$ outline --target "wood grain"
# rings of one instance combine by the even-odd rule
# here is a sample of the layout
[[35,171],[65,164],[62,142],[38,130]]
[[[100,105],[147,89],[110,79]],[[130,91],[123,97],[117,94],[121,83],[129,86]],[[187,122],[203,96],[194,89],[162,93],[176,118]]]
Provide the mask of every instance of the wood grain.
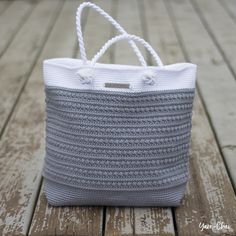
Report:
[[172,212],[169,208],[164,208],[153,207],[149,208],[134,208],[134,225],[135,235],[138,236],[153,235],[151,236],[160,235],[167,236],[171,236],[175,235],[174,225],[173,221]]
[[133,218],[134,213],[134,209],[130,207],[108,207],[106,213],[105,236],[129,236],[134,235],[134,216]]

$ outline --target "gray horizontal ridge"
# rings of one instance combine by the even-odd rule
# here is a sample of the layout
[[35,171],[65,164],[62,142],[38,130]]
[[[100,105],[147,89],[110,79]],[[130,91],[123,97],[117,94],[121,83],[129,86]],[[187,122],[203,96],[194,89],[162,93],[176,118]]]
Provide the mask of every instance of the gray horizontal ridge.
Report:
[[[54,106],[47,105],[47,107],[46,111],[49,112],[64,112],[74,114],[82,114],[96,116],[100,116],[104,117],[104,112],[95,112],[88,109],[89,110],[84,111],[73,109],[64,109],[58,108]],[[158,112],[149,112],[147,115],[147,112],[144,112],[140,114],[135,114],[135,117],[146,117],[165,116],[169,116],[173,115],[173,116],[177,115],[186,114],[192,112],[192,107],[187,108],[189,109],[174,111]],[[122,114],[116,113],[111,113],[110,112],[109,117],[131,117],[134,115],[133,112],[131,116],[131,114],[123,113]]]
[[171,168],[182,163],[187,163],[188,159],[188,156],[178,156],[177,158],[173,158],[166,160],[160,159],[162,160],[150,161],[145,161],[134,160],[128,161],[125,163],[122,161],[117,160],[116,162],[106,160],[102,159],[97,161],[91,161],[90,159],[78,158],[74,161],[71,157],[69,162],[67,158],[58,158],[58,156],[48,152],[47,157],[45,161],[48,161],[55,164],[56,165],[71,166],[75,168],[81,168],[85,170],[98,171],[96,170],[109,171],[123,172],[138,171],[148,171],[152,171],[162,169]]
[[179,144],[172,144],[168,146],[158,147],[156,145],[145,147],[122,147],[122,150],[120,147],[116,147],[98,146],[100,145],[94,146],[87,146],[72,144],[65,141],[63,143],[56,140],[52,138],[47,136],[46,140],[49,144],[54,145],[59,148],[61,148],[72,152],[74,151],[89,152],[98,153],[96,154],[103,153],[116,154],[125,155],[132,154],[137,155],[141,154],[145,155],[146,154],[148,155],[152,153],[160,154],[161,153],[166,153],[179,150],[184,149],[188,146],[189,142],[189,141]]
[[106,106],[103,104],[93,105],[89,104],[85,104],[70,102],[64,102],[60,100],[56,101],[49,100],[51,101],[49,102],[48,100],[48,108],[52,107],[66,111],[75,111],[73,110],[85,112],[87,109],[91,109],[97,113],[101,112],[101,111],[109,114],[110,112],[119,113],[130,113],[128,114],[147,112],[169,112],[182,111],[187,110],[192,108],[192,103],[187,103],[182,101],[178,104],[172,104],[168,105],[166,104],[158,105],[156,104],[152,106],[139,107],[129,106],[131,107],[126,107],[123,105],[119,105],[111,107],[110,106]]
[[175,176],[179,173],[185,172],[188,167],[188,165],[185,160],[173,166],[162,166],[162,168],[151,168],[146,170],[140,166],[138,170],[133,168],[118,170],[120,169],[108,170],[103,170],[98,168],[94,169],[83,168],[79,166],[76,166],[54,162],[54,160],[46,159],[47,168],[51,171],[58,174],[63,173],[68,176],[89,179],[93,180],[96,179],[101,180],[110,178],[110,180],[115,181],[126,181],[130,180],[130,179],[134,181],[145,180],[154,178],[158,179],[162,179],[169,176],[169,172],[175,171]]
[[82,112],[82,113],[78,111],[77,112],[73,111],[66,111],[62,109],[59,109],[55,107],[50,108],[47,104],[46,111],[47,113],[62,114],[67,114],[70,118],[78,116],[95,117],[99,119],[123,119],[122,121],[124,121],[124,119],[154,119],[152,118],[163,119],[170,119],[177,116],[181,116],[190,115],[190,117],[192,113],[192,109],[190,109],[183,111],[168,112],[158,113],[152,112],[140,114],[131,115],[129,114],[114,114],[112,113],[108,116],[103,113],[91,112],[92,111]]
[[99,137],[90,136],[86,136],[79,134],[75,134],[68,132],[60,131],[58,127],[58,129],[47,127],[48,132],[48,136],[53,138],[59,141],[61,140],[63,143],[65,139],[66,140],[72,144],[80,142],[82,145],[86,143],[89,145],[93,145],[106,144],[109,146],[112,145],[116,146],[131,145],[135,145],[162,144],[167,143],[180,142],[180,140],[189,139],[190,135],[189,131],[185,131],[187,132],[182,134],[178,135],[165,136],[159,137],[150,137],[148,138],[144,136],[136,137],[122,137],[124,136],[110,137],[108,138],[103,136]]
[[156,127],[161,127],[172,126],[183,125],[191,122],[191,116],[189,115],[184,118],[180,119],[174,119],[165,120],[163,119],[158,121],[153,119],[148,121],[148,123],[146,120],[146,123],[141,120],[139,122],[135,122],[129,121],[129,123],[127,122],[123,122],[123,124],[117,123],[115,123],[113,118],[113,122],[109,124],[108,122],[104,120],[103,122],[99,123],[99,121],[94,119],[76,118],[78,119],[72,120],[68,120],[69,117],[61,117],[60,115],[53,113],[48,113],[46,121],[49,122],[56,122],[61,123],[65,122],[70,125],[85,125],[90,124],[94,122],[95,123],[96,121],[96,127],[106,127],[123,128],[134,128],[138,126],[139,128],[151,127],[155,126]]
[[53,118],[61,121],[65,121],[66,120],[67,122],[76,124],[79,122],[95,122],[98,124],[106,124],[108,125],[110,121],[112,123],[111,124],[116,126],[121,124],[126,125],[135,125],[139,124],[140,126],[144,125],[143,126],[162,123],[173,122],[184,122],[187,120],[191,120],[192,113],[178,114],[179,115],[160,116],[141,116],[137,118],[133,116],[129,117],[128,116],[124,117],[118,117],[96,116],[92,116],[84,114],[74,114],[55,111],[54,110],[52,114],[49,108],[49,112],[47,114],[47,118]]
[[90,148],[94,148],[101,149],[99,148],[110,149],[117,149],[122,148],[122,150],[127,150],[125,149],[133,150],[142,149],[140,148],[149,149],[155,149],[158,144],[158,146],[159,150],[160,149],[168,148],[173,146],[174,147],[177,145],[182,145],[189,142],[190,134],[186,135],[181,138],[180,137],[182,136],[174,136],[170,142],[170,140],[166,140],[166,142],[164,138],[159,138],[159,141],[153,142],[148,139],[138,143],[130,140],[125,143],[122,139],[122,142],[118,143],[113,140],[112,139],[108,141],[96,142],[93,140],[88,141],[74,138],[63,137],[53,134],[53,133],[52,129],[50,132],[47,128],[49,135],[48,133],[47,138],[57,142],[75,146],[79,145],[81,147]]
[[[171,138],[176,136],[176,132],[178,136],[179,135],[183,135],[187,133],[190,133],[191,124],[190,122],[189,129],[185,129],[174,131],[173,131],[166,133],[161,130],[159,130],[159,133],[148,132],[148,134],[139,134],[139,136],[135,135],[135,133],[131,134],[124,133],[124,132],[119,134],[118,136],[118,133],[115,133],[117,139],[131,139],[143,137],[144,138],[152,139],[156,137],[157,138]],[[48,122],[46,126],[46,132],[49,128],[49,132],[52,130],[56,131],[55,132],[59,131],[63,136],[63,132],[65,134],[70,134],[74,136],[75,138],[81,136],[89,138],[112,138],[114,137],[114,133],[108,134],[110,133],[94,132],[86,132],[76,131],[73,129],[65,129],[60,126],[52,124],[51,124]]]
[[92,155],[90,153],[86,155],[81,155],[81,153],[69,153],[64,150],[60,150],[56,148],[53,146],[47,144],[46,147],[46,151],[51,155],[55,155],[57,159],[71,160],[75,161],[79,159],[81,161],[88,162],[90,161],[91,163],[96,162],[103,164],[106,162],[113,163],[118,162],[123,163],[124,161],[124,165],[129,164],[132,162],[140,162],[144,164],[146,162],[151,164],[157,161],[160,163],[170,162],[172,160],[178,160],[178,158],[187,156],[188,154],[185,149],[181,149],[177,152],[171,153],[158,154],[158,157],[156,154],[147,156],[145,155],[139,157],[135,155],[132,157],[121,156],[117,156],[113,157],[108,155],[104,156]]
[[48,121],[47,123],[47,127],[55,128],[55,129],[59,128],[65,132],[70,132],[76,135],[76,133],[79,134],[83,134],[83,131],[86,132],[85,134],[99,135],[103,133],[111,135],[127,134],[129,137],[136,134],[137,135],[147,136],[151,134],[153,135],[162,136],[159,134],[164,133],[164,136],[170,135],[171,132],[175,133],[176,131],[181,133],[185,133],[188,129],[189,132],[191,128],[191,122],[185,124],[169,126],[165,126],[149,127],[151,126],[143,127],[134,127],[130,128],[124,127],[121,128],[108,126],[109,127],[104,127],[96,126],[95,124],[81,125],[72,125],[68,123],[66,125],[65,122],[60,122],[53,120],[55,121]]

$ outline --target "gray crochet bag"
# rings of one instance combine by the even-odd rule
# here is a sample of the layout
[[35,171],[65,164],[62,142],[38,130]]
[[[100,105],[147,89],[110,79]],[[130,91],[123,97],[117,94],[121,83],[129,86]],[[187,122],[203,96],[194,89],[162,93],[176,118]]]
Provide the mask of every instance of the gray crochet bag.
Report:
[[[46,97],[46,154],[43,173],[45,179],[44,190],[49,203],[56,206],[73,205],[173,206],[179,205],[184,194],[188,177],[189,148],[191,129],[191,118],[195,87],[196,65],[188,63],[181,63],[164,66],[157,54],[149,44],[139,37],[127,34],[119,24],[99,7],[87,2],[80,5],[77,11],[77,29],[81,55],[81,59],[61,58],[44,60],[44,77]],[[113,24],[121,34],[108,41],[94,57],[91,61],[87,61],[80,23],[81,12],[86,7],[90,7],[96,10]],[[96,62],[112,44],[121,40],[128,40],[143,66],[135,66],[100,64]],[[153,56],[158,66],[148,66],[134,42],[142,44]]]

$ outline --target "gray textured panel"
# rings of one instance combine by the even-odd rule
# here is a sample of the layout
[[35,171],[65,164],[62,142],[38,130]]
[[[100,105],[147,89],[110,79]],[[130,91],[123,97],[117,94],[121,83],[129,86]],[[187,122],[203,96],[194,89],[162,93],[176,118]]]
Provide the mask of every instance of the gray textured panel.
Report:
[[[172,205],[176,205],[182,197],[188,177],[188,157],[191,126],[191,119],[194,89],[134,93],[76,90],[63,89],[54,87],[46,87],[47,114],[46,123],[46,155],[43,174],[46,179],[45,190],[47,196],[51,203],[56,205],[87,204],[94,205],[98,204],[113,205],[138,205],[143,197],[143,205]],[[86,196],[93,193],[98,196],[99,200]],[[63,200],[62,191],[66,191],[67,198]],[[132,196],[136,196],[133,200],[125,202]],[[117,194],[120,198],[114,198]]]

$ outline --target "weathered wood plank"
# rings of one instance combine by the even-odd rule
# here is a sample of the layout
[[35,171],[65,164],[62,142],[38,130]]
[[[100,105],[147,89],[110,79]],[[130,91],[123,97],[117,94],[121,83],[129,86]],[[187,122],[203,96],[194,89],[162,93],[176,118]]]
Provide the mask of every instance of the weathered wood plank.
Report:
[[106,211],[106,217],[105,232],[105,236],[133,236],[134,234],[134,219],[133,214],[134,216],[134,210],[133,208],[125,207],[108,207]]
[[37,205],[29,234],[30,236],[45,235],[69,236],[76,235],[80,235],[97,236],[101,235],[102,231],[102,208],[100,207],[55,207],[48,205],[48,204],[42,190],[41,190]]
[[8,7],[2,15],[0,15],[0,58],[2,54],[3,54],[7,47],[11,42],[14,36],[19,30],[24,22],[27,18],[32,10],[33,6],[33,4],[29,2],[23,1],[15,1]]
[[[176,38],[173,34],[172,23],[168,20],[166,15],[167,13],[164,5],[162,1],[158,0],[158,1],[153,0],[147,1],[141,0],[142,5],[140,10],[145,12],[146,19],[146,23],[147,39],[159,55],[165,64],[170,64],[185,61],[183,54],[179,47],[178,43],[176,42]],[[157,65],[150,55],[151,59],[153,65]]]
[[11,2],[6,0],[2,0],[1,2],[0,0],[0,15],[9,7]]
[[[117,236],[140,235],[174,235],[174,229],[171,208],[141,208],[119,207],[113,208],[109,207],[106,211],[106,216],[105,235],[109,236],[112,235]],[[141,35],[145,32],[141,27],[141,21],[146,19],[139,19],[140,16],[138,6],[136,1],[119,1],[117,18],[119,23],[130,33]],[[120,44],[119,47],[115,47],[114,62],[117,63],[138,64],[137,59],[134,54],[127,42],[124,44]],[[132,12],[129,10],[132,9]]]
[[233,20],[236,21],[236,2],[233,0],[221,0],[220,2],[222,6],[223,7],[224,7]]
[[[144,15],[145,18],[144,23],[145,21],[144,27],[146,32],[145,39],[151,43],[153,47],[160,56],[160,57],[165,64],[169,64],[176,63],[176,61],[180,62],[185,61],[182,52],[180,52],[179,48],[176,44],[175,39],[169,36],[169,28],[171,26],[171,22],[167,21],[166,23],[164,15],[162,14],[166,14],[164,5],[160,2],[151,1],[146,1],[140,0],[139,3],[140,12]],[[148,60],[153,64],[151,65],[156,65],[156,62],[150,54],[146,54],[148,55]],[[167,23],[168,27],[164,27]],[[157,7],[157,2],[159,3]]]
[[[215,141],[204,111],[199,99],[195,99],[193,122],[192,139],[190,165],[190,177],[186,194],[182,206],[175,211],[176,214],[177,228],[180,235],[236,235],[236,214],[235,216],[236,206],[235,195],[222,159]],[[199,226],[200,223],[215,225],[221,222],[230,226],[230,229],[204,229],[202,232]]]
[[[193,123],[192,142],[190,164],[190,179],[185,197],[180,207],[175,209],[175,215],[178,235],[215,235],[215,232],[208,230],[201,232],[199,227],[199,223],[214,224],[221,221],[231,226],[231,230],[226,230],[229,235],[234,235],[235,233],[235,197],[233,189],[229,179],[221,156],[218,149],[212,132],[202,105],[199,100],[198,95],[195,100]],[[159,1],[149,1],[150,6],[147,3],[147,7],[154,9],[159,9],[164,14],[157,16],[163,17],[164,25],[153,24],[157,21],[147,21],[148,29],[153,23],[152,34],[156,35],[159,31],[159,38],[162,35],[161,30],[168,32],[169,36],[165,35],[165,37],[172,38],[171,49],[175,43],[175,50],[178,51],[176,61],[181,57],[181,48],[172,26],[166,10],[163,6],[163,2]],[[163,46],[157,42],[156,48],[160,48]],[[164,38],[160,38],[159,42],[164,42]],[[224,231],[219,231],[218,234],[223,235]],[[152,42],[152,38],[149,39],[153,45],[156,41]],[[177,6],[173,9],[177,12]],[[179,8],[183,7],[181,4]],[[166,45],[162,47],[169,47]]]
[[[172,12],[173,24],[176,25],[180,42],[187,58],[198,65],[198,80],[197,82],[209,116],[222,151],[235,186],[236,186],[236,172],[231,168],[236,166],[236,161],[235,157],[236,153],[236,114],[235,110],[236,104],[236,86],[234,78],[215,45],[212,41],[191,4],[186,0],[180,0],[176,1],[169,1],[172,8]],[[230,152],[226,151],[230,148]]]
[[[42,187],[33,217],[29,235],[90,235],[101,235],[102,231],[103,210],[102,207],[53,207],[47,204],[47,202],[43,192],[43,187]],[[67,1],[56,24],[55,25],[52,34],[47,43],[42,55],[39,60],[39,64],[44,58],[59,57],[63,57],[67,56],[71,58],[74,53],[75,45],[77,45],[77,41],[75,29],[75,14],[79,1]],[[40,98],[43,108],[41,111],[44,115],[43,86],[41,80],[41,68],[35,67],[40,69],[34,77],[36,76],[40,82],[41,93]],[[32,79],[29,83],[30,86],[33,81]],[[39,125],[43,128],[43,122]],[[65,31],[61,32],[62,27]],[[42,135],[40,139],[44,139]],[[42,156],[41,161],[42,163]]]
[[54,23],[57,13],[61,6],[62,1],[40,1],[34,9],[32,13],[26,22],[14,38],[14,39],[10,45],[2,56],[0,62],[0,69],[1,73],[0,80],[0,134],[2,133],[2,129],[4,128],[8,118],[21,91],[36,60],[41,48],[44,43],[50,29]]
[[137,208],[121,207],[110,207],[107,209],[106,220],[106,231],[105,235],[110,236],[129,236],[134,235],[138,236],[147,235],[153,235],[153,236],[157,235],[170,236],[175,235],[173,223],[171,210],[162,210],[165,208],[159,208],[155,207],[149,208],[141,208],[135,207]]
[[163,208],[154,207],[150,208],[134,208],[134,235],[139,236],[146,236],[144,235],[153,236],[160,235],[167,236],[171,236],[175,235],[173,219],[172,215],[172,211],[168,208]]
[[195,1],[196,0],[191,0],[192,3],[195,9],[202,21],[211,36],[213,40],[216,44],[226,62],[234,75],[236,80],[236,56],[235,58],[236,50],[236,36],[235,38],[236,30],[236,25],[233,19],[229,15],[227,11],[223,8],[219,1],[214,1],[210,0],[210,1],[199,0]]
[[[71,37],[72,33],[64,35],[70,27],[65,27],[64,31],[61,31],[61,26],[64,20],[64,17],[62,22],[57,23],[57,27],[50,37],[44,52],[37,63],[26,87],[14,111],[11,119],[0,142],[0,189],[1,193],[0,198],[0,235],[26,235],[31,218],[41,179],[41,169],[44,152],[44,93],[42,78],[42,60],[49,57],[63,55],[63,56],[70,55],[76,38]],[[53,17],[50,15],[58,13],[58,1],[52,4],[48,2],[39,7],[37,11],[42,11],[46,8],[50,8],[51,13],[47,17]]]

